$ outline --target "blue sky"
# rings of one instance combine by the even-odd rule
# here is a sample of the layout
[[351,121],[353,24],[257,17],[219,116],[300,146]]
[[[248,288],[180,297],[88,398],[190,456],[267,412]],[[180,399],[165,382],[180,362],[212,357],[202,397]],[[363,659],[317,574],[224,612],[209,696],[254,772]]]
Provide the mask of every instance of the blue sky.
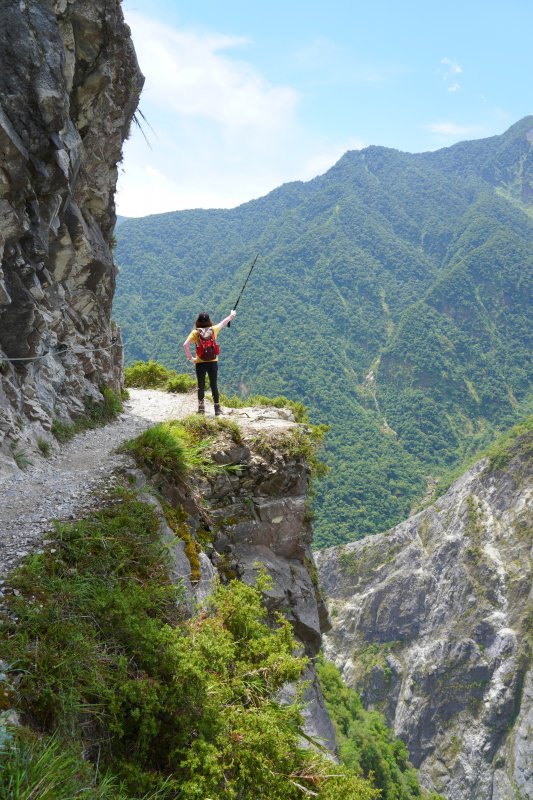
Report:
[[329,169],[345,151],[376,144],[412,152],[438,149],[459,141],[501,134],[512,124],[532,112],[533,52],[533,0],[366,0],[305,0],[271,0],[267,2],[236,0],[122,0],[146,83],[139,107],[151,126],[145,130],[151,149],[135,126],[125,148],[117,198],[118,214],[136,216],[188,208],[232,207],[264,194],[286,181],[309,179]]

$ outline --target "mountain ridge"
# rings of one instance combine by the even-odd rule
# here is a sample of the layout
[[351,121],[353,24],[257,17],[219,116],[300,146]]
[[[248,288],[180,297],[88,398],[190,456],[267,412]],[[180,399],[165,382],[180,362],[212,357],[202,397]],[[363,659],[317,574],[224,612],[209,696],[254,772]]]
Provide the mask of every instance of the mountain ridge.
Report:
[[[123,223],[118,233],[117,261],[122,266],[114,312],[124,332],[128,360],[155,358],[174,368],[179,361],[182,343],[198,308],[209,308],[213,316],[224,315],[235,302],[255,252],[262,253],[231,330],[223,339],[223,384],[231,391],[286,395],[308,404],[313,420],[331,424],[329,459],[336,469],[319,490],[317,540],[321,546],[383,530],[406,516],[414,500],[423,494],[429,476],[438,475],[488,442],[495,431],[515,423],[529,409],[530,385],[528,303],[528,275],[532,270],[533,221],[518,196],[527,198],[533,149],[527,136],[533,117],[527,117],[502,135],[425,154],[405,154],[379,146],[346,153],[328,172],[306,183],[288,183],[268,195],[231,210],[177,212]],[[482,175],[490,155],[491,164],[504,164],[503,184],[492,184]],[[470,166],[466,178],[458,175],[467,149]],[[515,198],[502,195],[517,174]]]

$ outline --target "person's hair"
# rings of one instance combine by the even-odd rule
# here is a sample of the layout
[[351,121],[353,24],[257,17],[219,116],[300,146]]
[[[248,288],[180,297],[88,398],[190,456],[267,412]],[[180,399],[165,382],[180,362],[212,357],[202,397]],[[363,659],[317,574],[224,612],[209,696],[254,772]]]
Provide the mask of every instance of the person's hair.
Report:
[[196,320],[195,327],[198,328],[203,328],[212,327],[213,324],[209,315],[207,312],[201,312],[198,316]]

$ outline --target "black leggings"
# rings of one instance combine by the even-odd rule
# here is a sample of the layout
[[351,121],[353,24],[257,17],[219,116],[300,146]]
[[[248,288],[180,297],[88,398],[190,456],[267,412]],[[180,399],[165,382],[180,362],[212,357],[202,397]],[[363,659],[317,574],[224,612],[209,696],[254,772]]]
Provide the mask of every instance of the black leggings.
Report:
[[204,362],[196,363],[195,365],[198,387],[198,400],[200,401],[204,399],[205,393],[205,383],[206,373],[209,377],[209,382],[212,393],[214,403],[219,404],[219,393],[217,384],[218,366],[218,361],[213,361],[211,362]]

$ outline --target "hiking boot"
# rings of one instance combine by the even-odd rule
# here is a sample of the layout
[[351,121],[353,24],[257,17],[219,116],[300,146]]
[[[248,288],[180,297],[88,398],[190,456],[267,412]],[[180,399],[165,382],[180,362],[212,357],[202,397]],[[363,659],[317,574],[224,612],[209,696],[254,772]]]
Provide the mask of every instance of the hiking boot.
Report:
[[215,403],[214,406],[215,417],[216,416],[218,416],[222,414],[222,411],[219,403]]
[[198,414],[205,414],[205,405],[204,400],[200,400],[198,403]]

